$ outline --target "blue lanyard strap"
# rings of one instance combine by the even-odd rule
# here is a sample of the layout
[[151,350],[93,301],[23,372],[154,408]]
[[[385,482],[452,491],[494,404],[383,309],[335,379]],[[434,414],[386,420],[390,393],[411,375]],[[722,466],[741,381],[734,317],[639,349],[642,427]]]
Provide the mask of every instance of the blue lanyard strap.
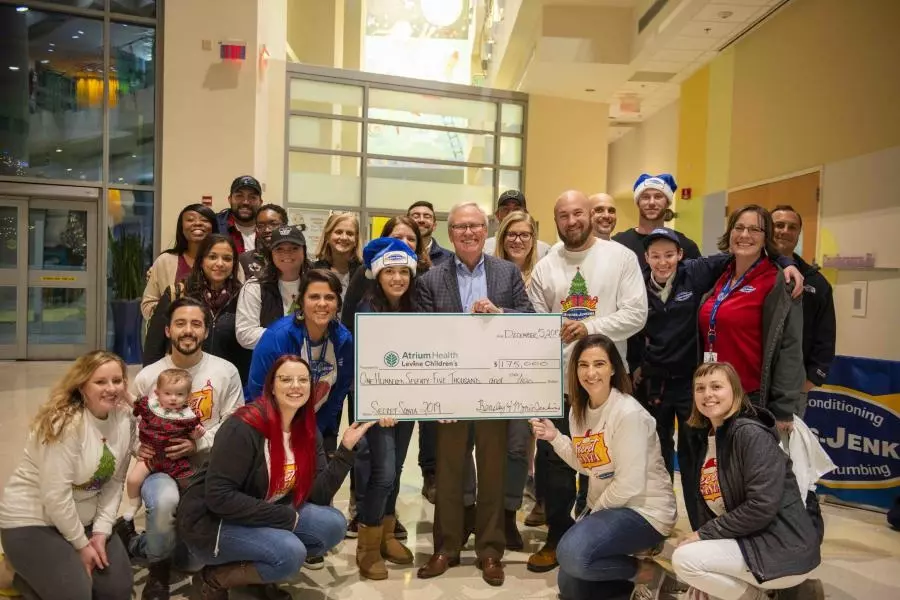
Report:
[[758,265],[763,257],[759,257],[747,271],[745,271],[732,285],[731,269],[729,269],[728,278],[714,301],[710,315],[709,328],[707,336],[708,344],[708,350],[712,352],[716,336],[716,328],[717,314],[721,306],[735,289],[739,289],[747,275]]
[[[318,382],[319,376],[318,370],[314,367],[312,355],[312,343],[309,337],[308,330],[304,329],[304,338],[306,349],[306,355],[310,370],[312,388],[315,388]],[[327,355],[328,339],[328,332],[326,328],[322,345],[322,349],[319,358],[320,361],[324,361]]]

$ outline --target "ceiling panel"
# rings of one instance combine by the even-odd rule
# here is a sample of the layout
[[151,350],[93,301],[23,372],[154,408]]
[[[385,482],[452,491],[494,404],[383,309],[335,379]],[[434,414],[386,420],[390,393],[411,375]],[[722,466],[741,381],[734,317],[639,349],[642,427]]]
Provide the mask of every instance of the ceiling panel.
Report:
[[712,38],[717,39],[724,39],[735,33],[743,25],[739,23],[720,22],[716,23],[711,22],[691,21],[679,32],[681,36]]
[[724,39],[715,38],[711,36],[697,37],[679,36],[666,43],[666,47],[675,50],[693,50],[704,51],[709,50],[717,46],[720,42],[724,42]]
[[[748,21],[760,10],[758,6],[746,6],[730,4],[718,4],[715,3],[706,5],[694,18],[693,21],[716,22],[741,23]],[[721,15],[729,12],[734,14],[725,18]]]
[[649,61],[641,66],[643,70],[669,72],[674,73],[678,72],[687,66],[689,62],[658,61],[657,61]]
[[666,48],[655,54],[651,60],[658,61],[688,63],[692,62],[700,57],[702,51],[698,50],[678,50]]

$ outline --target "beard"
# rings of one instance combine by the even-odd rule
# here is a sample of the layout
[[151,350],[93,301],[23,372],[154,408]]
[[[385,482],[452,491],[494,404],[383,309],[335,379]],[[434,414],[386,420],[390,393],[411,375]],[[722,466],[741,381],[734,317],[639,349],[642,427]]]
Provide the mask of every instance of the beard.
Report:
[[586,226],[579,232],[566,233],[566,232],[557,227],[557,231],[560,238],[563,241],[566,248],[577,248],[583,246],[593,234],[593,230],[591,226]]
[[[174,341],[172,345],[174,349],[178,351],[181,355],[189,356],[201,350],[201,344],[199,340],[192,336],[181,336]],[[193,339],[194,343],[193,347],[185,348],[182,342]]]

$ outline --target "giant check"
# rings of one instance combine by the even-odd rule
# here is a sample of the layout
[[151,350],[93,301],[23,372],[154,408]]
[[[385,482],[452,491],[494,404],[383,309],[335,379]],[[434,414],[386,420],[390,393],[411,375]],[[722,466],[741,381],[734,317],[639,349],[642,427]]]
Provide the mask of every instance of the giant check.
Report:
[[562,348],[560,338],[561,316],[549,314],[504,314],[500,315],[357,313],[355,327],[356,352],[355,415],[357,422],[391,417],[400,420],[440,420],[550,418],[563,417]]

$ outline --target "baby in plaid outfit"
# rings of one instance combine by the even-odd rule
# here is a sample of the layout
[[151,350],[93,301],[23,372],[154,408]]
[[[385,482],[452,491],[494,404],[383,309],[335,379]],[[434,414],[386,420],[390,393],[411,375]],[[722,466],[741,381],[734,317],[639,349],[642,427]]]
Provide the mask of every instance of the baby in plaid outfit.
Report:
[[172,477],[183,490],[194,470],[187,456],[172,460],[166,456],[166,449],[172,441],[189,438],[195,440],[203,436],[205,432],[199,417],[189,403],[191,395],[192,377],[186,370],[172,368],[162,371],[158,377],[156,387],[150,397],[142,397],[136,400],[134,406],[134,415],[139,418],[138,429],[140,443],[154,450],[156,455],[148,462],[138,459],[129,472],[126,483],[128,504],[124,519],[130,522],[142,504],[141,485],[151,473],[165,473]]

